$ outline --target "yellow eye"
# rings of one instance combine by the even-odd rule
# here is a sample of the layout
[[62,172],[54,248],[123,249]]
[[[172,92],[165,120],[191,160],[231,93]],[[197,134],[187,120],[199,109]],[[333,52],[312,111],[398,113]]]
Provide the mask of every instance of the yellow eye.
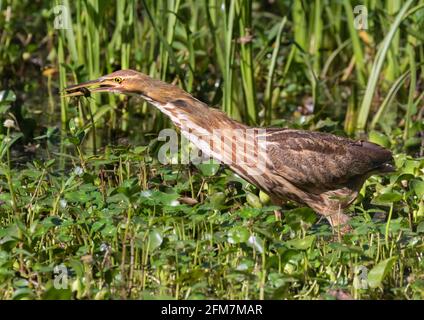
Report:
[[121,82],[122,84],[123,79],[121,77],[118,77],[114,78],[114,81],[120,84]]

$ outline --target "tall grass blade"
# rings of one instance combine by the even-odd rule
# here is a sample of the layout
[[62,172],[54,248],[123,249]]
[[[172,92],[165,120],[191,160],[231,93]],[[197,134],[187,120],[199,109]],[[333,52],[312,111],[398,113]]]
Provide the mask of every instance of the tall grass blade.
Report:
[[387,53],[390,47],[390,44],[406,12],[413,2],[413,0],[408,0],[403,6],[392,25],[389,32],[384,39],[378,52],[372,68],[371,73],[368,80],[367,86],[358,115],[357,128],[358,131],[364,131],[368,118],[378,79]]
[[287,16],[284,16],[281,21],[279,27],[275,41],[271,59],[269,66],[266,86],[265,93],[265,114],[266,124],[270,124],[272,117],[272,90],[274,74],[277,60],[280,49],[280,44],[281,40],[282,32],[287,21]]
[[350,0],[343,0],[343,3],[347,19],[347,23],[351,41],[352,41],[352,44],[356,67],[356,70],[359,82],[361,86],[365,86],[366,84],[365,76],[366,72],[365,61],[363,49],[358,35],[358,31],[355,28],[353,10]]
[[250,0],[239,0],[237,3],[239,19],[240,39],[239,38],[240,46],[240,63],[241,75],[246,106],[247,123],[252,124],[257,124],[258,120],[257,104],[256,99],[256,88],[254,76],[254,68],[252,52],[252,4]]
[[394,97],[402,85],[406,78],[409,74],[411,70],[409,70],[402,75],[394,82],[382,103],[379,108],[370,125],[370,129],[374,129],[376,125],[380,120],[385,113],[387,113],[388,108],[393,100]]
[[225,1],[225,20],[224,24],[225,28],[224,52],[224,65],[225,69],[224,74],[224,100],[223,107],[225,112],[229,115],[235,118],[240,118],[239,114],[233,106],[232,95],[233,97],[233,70],[235,49],[235,45],[233,39],[233,33],[235,18],[235,0],[231,0],[229,3]]
[[149,20],[155,31],[156,35],[160,40],[162,44],[165,48],[171,60],[173,67],[175,67],[176,71],[178,75],[182,86],[184,90],[186,90],[186,86],[183,73],[176,58],[173,50],[171,46],[161,32],[155,21],[154,17],[153,17],[148,5],[147,6],[146,0],[142,0],[143,6],[145,10]]
[[[408,55],[409,59],[410,73],[411,74],[409,92],[406,113],[405,120],[405,124],[403,138],[405,142],[409,137],[409,131],[411,123],[411,119],[412,115],[417,111],[414,104],[414,96],[416,91],[417,81],[417,72],[416,59],[415,50],[414,46],[410,43],[408,43],[407,48]],[[411,42],[413,41],[412,37],[409,37]]]

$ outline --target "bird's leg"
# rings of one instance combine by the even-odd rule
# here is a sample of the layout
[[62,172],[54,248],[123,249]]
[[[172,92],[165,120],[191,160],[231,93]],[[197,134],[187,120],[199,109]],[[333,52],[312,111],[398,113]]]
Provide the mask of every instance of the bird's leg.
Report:
[[[348,224],[350,217],[343,213],[346,206],[345,202],[333,201],[328,195],[317,200],[323,200],[322,202],[318,201],[312,201],[307,204],[312,208],[318,213],[326,218],[332,227],[334,232],[340,235],[346,234],[352,230],[351,226]],[[332,196],[332,194],[329,195]]]
[[[281,207],[284,203],[285,201],[279,198],[273,197],[275,196],[270,195],[271,201],[274,205],[279,206]],[[274,213],[276,221],[281,221],[282,219],[282,214],[281,209],[277,210],[274,210]]]
[[339,233],[343,235],[350,232],[352,229],[350,225],[348,223],[350,219],[346,214],[342,213],[342,210],[338,210],[337,212],[333,212],[330,214],[324,214],[324,215],[329,222],[335,232]]
[[281,210],[274,210],[274,213],[276,221],[281,221],[282,217],[282,215]]

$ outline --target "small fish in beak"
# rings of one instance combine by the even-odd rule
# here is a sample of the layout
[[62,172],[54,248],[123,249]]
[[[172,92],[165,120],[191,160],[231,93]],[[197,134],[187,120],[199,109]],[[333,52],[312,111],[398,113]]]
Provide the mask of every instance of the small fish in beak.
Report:
[[100,77],[100,78],[82,83],[70,86],[64,89],[65,93],[64,97],[82,96],[86,97],[90,97],[92,93],[103,92],[119,92],[121,82],[122,82],[121,78],[117,77],[113,78]]
[[84,87],[80,87],[82,88],[73,89],[65,88],[65,92],[68,92],[62,97],[74,97],[83,96],[87,98],[91,97],[91,92],[88,88]]

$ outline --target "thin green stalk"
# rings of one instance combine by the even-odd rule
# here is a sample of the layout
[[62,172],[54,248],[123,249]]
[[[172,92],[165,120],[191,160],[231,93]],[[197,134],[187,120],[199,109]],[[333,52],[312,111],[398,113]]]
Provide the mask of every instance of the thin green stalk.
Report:
[[[409,55],[410,72],[411,76],[410,77],[410,85],[409,89],[408,102],[406,112],[405,121],[405,125],[403,138],[405,142],[409,137],[409,131],[411,123],[411,118],[413,113],[415,113],[414,102],[414,96],[416,91],[417,77],[417,72],[416,61],[415,50],[414,46],[410,43],[408,43],[407,47],[408,57]],[[410,39],[411,41],[414,39]]]
[[96,155],[97,153],[97,146],[96,139],[97,141],[96,132],[96,125],[93,114],[92,110],[90,107],[88,108],[90,119],[91,125],[93,138],[92,139],[92,144],[93,154]]
[[[11,145],[6,145],[7,168],[5,171],[5,173],[10,193],[11,197],[11,201],[13,212],[14,210],[15,215],[18,215],[17,199],[14,187],[12,178],[11,161],[10,149]],[[11,139],[10,134],[10,130],[11,130],[8,126],[7,130],[6,139],[9,140]]]
[[[167,2],[166,15],[165,15],[167,23],[166,34],[166,42],[171,45],[173,44],[177,19],[177,15],[179,10],[181,0],[168,0]],[[162,49],[161,62],[162,62],[161,69],[161,79],[165,81],[168,68],[169,56],[169,52]],[[181,79],[182,82],[185,79]]]
[[125,16],[125,29],[121,31],[124,33],[122,39],[123,39],[122,43],[121,60],[121,68],[126,69],[130,68],[131,45],[131,39],[135,36],[131,32],[131,27],[134,23],[134,1],[128,1],[127,4],[125,12],[124,10]]
[[168,53],[172,63],[175,68],[178,75],[181,81],[181,86],[182,86],[184,90],[186,90],[186,86],[183,73],[175,56],[174,52],[172,48],[163,35],[159,29],[151,12],[149,8],[146,3],[146,0],[142,0],[143,5],[149,20],[154,29],[156,33],[157,38],[158,37]]
[[[100,32],[102,28],[100,21],[99,4],[98,0],[87,0],[85,9],[88,14],[89,18],[86,24],[86,48],[88,53],[87,62],[88,71],[90,79],[97,79],[100,75],[100,64],[102,60],[100,53]],[[97,110],[97,101],[94,99],[90,99],[90,107],[94,114]]]
[[121,267],[121,273],[122,281],[124,284],[126,277],[126,270],[125,266],[126,260],[126,255],[127,245],[126,243],[128,238],[129,230],[131,223],[130,223],[132,218],[133,210],[132,205],[128,204],[129,205],[127,213],[127,217],[126,222],[124,234],[121,245],[122,249],[121,258],[121,264],[120,269]]
[[278,32],[274,44],[274,48],[272,54],[271,60],[269,65],[268,74],[265,92],[265,114],[266,124],[270,124],[272,117],[272,91],[273,81],[275,70],[277,60],[280,47],[282,32],[285,25],[287,21],[287,16],[284,16],[281,21],[279,27]]
[[310,52],[313,57],[313,67],[314,73],[318,75],[320,73],[321,55],[320,50],[322,45],[323,23],[321,17],[322,9],[321,0],[315,0],[313,6],[313,10],[311,13],[313,24],[310,25],[314,27],[311,33],[312,36],[310,40]]
[[78,55],[78,64],[83,65],[85,65],[86,58],[85,57],[85,52],[86,52],[84,44],[84,38],[83,34],[84,32],[84,28],[82,20],[82,2],[80,1],[75,1],[76,5],[76,21],[75,25],[71,26],[77,31],[75,31],[76,35],[76,43]]
[[250,0],[237,0],[237,9],[239,17],[240,41],[240,65],[242,80],[244,94],[246,105],[247,123],[252,124],[257,124],[257,113],[256,92],[256,88],[254,76],[254,69],[252,53],[252,39],[250,39],[252,31],[252,4]]
[[[292,14],[294,33],[294,39],[297,44],[302,50],[307,51],[307,29],[308,31],[307,25],[304,8],[303,7],[302,1],[294,1],[293,3],[291,16]],[[303,59],[299,55],[295,55],[297,61],[301,61]],[[294,52],[297,51],[294,45],[293,50]]]
[[385,232],[385,239],[386,247],[389,248],[389,233],[390,225],[392,217],[393,209],[393,202],[390,206],[390,208],[388,218],[386,223]]
[[343,0],[343,3],[347,19],[347,23],[350,36],[352,43],[353,51],[355,60],[356,70],[359,82],[362,86],[366,86],[365,75],[366,71],[364,54],[362,46],[358,35],[358,31],[355,28],[353,10],[350,0]]
[[53,75],[49,74],[47,76],[47,85],[49,110],[49,117],[51,120],[52,115],[56,114],[55,113],[55,103],[52,92],[52,76]]
[[187,82],[187,88],[188,92],[191,92],[193,87],[195,70],[196,67],[195,58],[196,57],[192,34],[191,30],[187,27],[186,30],[187,43],[189,56],[189,70]]
[[[219,40],[218,36],[219,32],[218,23],[218,19],[219,7],[216,0],[208,0],[204,0],[205,6],[206,16],[209,30],[212,37],[215,51],[215,57],[214,55],[215,61],[218,65],[220,70],[224,73],[225,67],[224,56],[223,52],[224,52],[222,44]],[[212,1],[214,2],[211,4]]]
[[[66,72],[65,63],[64,48],[63,41],[61,36],[59,36],[58,39],[58,57],[59,79],[59,87],[61,92],[64,92],[63,91],[66,86]],[[68,109],[68,104],[67,100],[63,97],[60,98],[61,106],[61,115],[62,131],[66,130],[66,126],[68,117],[67,115]]]
[[[121,38],[120,36],[121,44],[121,69],[127,69],[130,67],[131,39],[135,36],[129,31],[131,30],[130,26],[134,23],[134,1],[119,1],[123,7],[120,9],[118,4],[117,9],[118,7],[117,15],[119,18],[120,24],[120,28]],[[121,122],[123,131],[127,131],[129,126],[129,113],[128,108],[124,108]]]
[[[262,268],[260,282],[259,287],[260,285],[259,296],[259,300],[264,300],[265,298],[265,289],[267,273],[266,262],[266,254],[265,250],[263,250],[261,258],[262,262]],[[265,242],[264,245],[265,247]]]
[[350,44],[351,44],[351,40],[349,38],[342,43],[340,45],[337,49],[333,51],[327,59],[322,69],[320,76],[320,78],[324,79],[327,77],[327,73],[331,65],[335,59],[341,52],[344,49]]
[[354,84],[352,88],[352,91],[350,96],[349,97],[348,101],[348,105],[345,117],[344,126],[344,131],[350,136],[355,132],[357,116],[358,102],[358,85]]
[[[396,78],[400,71],[399,69],[398,52],[399,47],[400,43],[399,31],[397,30],[393,36],[390,47],[387,54],[387,65],[386,69],[384,73],[385,79],[389,82],[393,81]],[[386,2],[386,12],[390,15],[396,14],[399,10],[401,6],[401,0],[392,0]]]
[[[72,21],[71,16],[71,8],[68,0],[63,0],[63,4],[67,9],[68,16],[66,18],[70,22],[68,26],[69,28],[64,30],[66,40],[67,44],[67,48],[68,48],[73,61],[78,63],[78,57],[79,57],[75,39],[74,35],[73,26],[71,22]],[[57,4],[61,4],[57,1],[56,2]]]
[[228,2],[225,3],[225,18],[224,22],[225,36],[224,46],[225,50],[224,59],[225,68],[224,75],[224,103],[223,107],[225,112],[229,115],[234,118],[238,118],[236,110],[233,107],[232,97],[233,93],[233,69],[234,59],[235,47],[233,39],[233,33],[235,17],[235,0],[231,0],[228,8]]
[[385,98],[381,104],[378,111],[374,117],[370,125],[370,129],[374,129],[376,125],[380,120],[383,115],[387,113],[387,110],[391,103],[394,97],[400,88],[406,78],[409,74],[411,70],[409,70],[399,77],[391,87]]

